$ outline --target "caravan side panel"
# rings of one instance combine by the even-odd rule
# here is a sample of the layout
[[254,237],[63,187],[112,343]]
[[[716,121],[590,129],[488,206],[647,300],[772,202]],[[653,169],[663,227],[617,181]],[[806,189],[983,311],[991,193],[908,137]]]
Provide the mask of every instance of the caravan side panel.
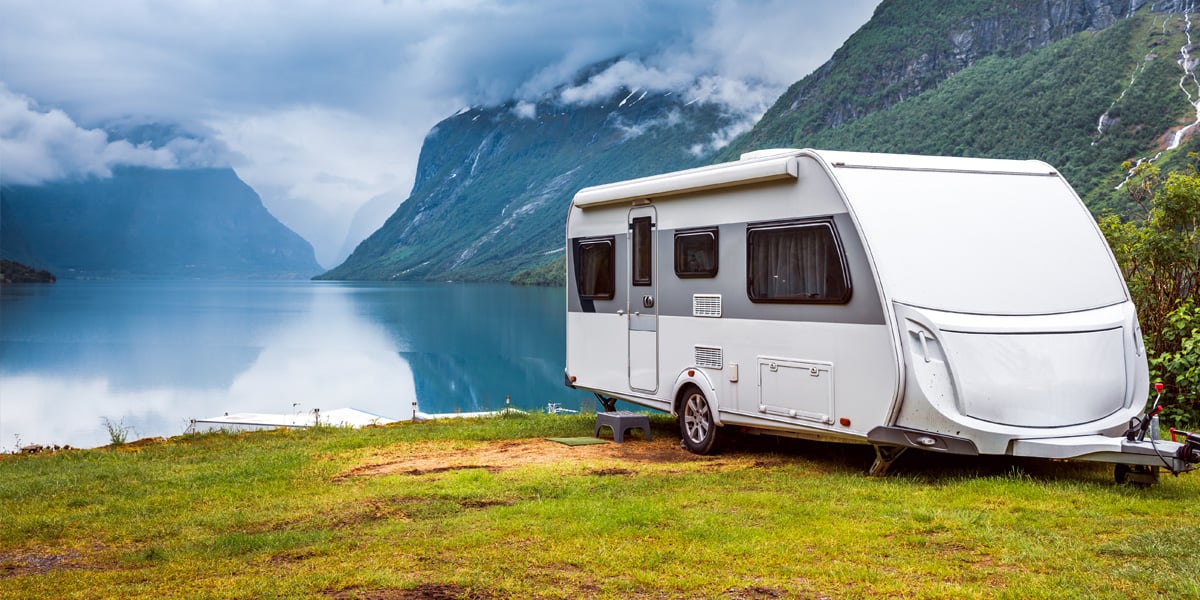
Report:
[[[861,442],[872,427],[889,422],[899,390],[900,373],[895,338],[875,277],[855,225],[837,189],[820,163],[809,156],[794,157],[798,179],[751,183],[715,190],[702,190],[637,200],[638,206],[652,206],[657,216],[657,245],[658,391],[652,394],[631,390],[627,382],[624,346],[628,315],[638,311],[643,297],[631,295],[585,306],[575,285],[575,262],[568,261],[568,373],[577,378],[577,386],[670,411],[678,382],[688,370],[701,372],[710,386],[706,391],[723,424]],[[850,279],[850,297],[834,302],[757,302],[749,296],[748,228],[801,225],[826,223],[836,231]],[[634,200],[572,209],[568,227],[568,246],[595,236],[615,236],[620,247],[627,247],[627,216]],[[719,265],[714,276],[678,276],[675,271],[676,235],[700,228],[717,237]],[[618,261],[617,288],[629,277],[627,253]]]

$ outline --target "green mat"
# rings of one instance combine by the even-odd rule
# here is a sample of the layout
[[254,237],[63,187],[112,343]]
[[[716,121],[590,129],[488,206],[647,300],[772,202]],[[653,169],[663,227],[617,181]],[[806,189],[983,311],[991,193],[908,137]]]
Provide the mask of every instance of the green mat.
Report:
[[610,443],[606,440],[600,439],[593,437],[568,437],[564,438],[545,438],[549,441],[555,442],[571,446],[576,446],[598,444],[605,444]]

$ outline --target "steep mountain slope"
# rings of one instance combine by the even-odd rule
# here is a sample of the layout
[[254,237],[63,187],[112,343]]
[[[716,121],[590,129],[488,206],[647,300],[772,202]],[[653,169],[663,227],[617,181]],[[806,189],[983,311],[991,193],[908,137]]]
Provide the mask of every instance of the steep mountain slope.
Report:
[[1059,168],[1096,211],[1126,209],[1126,200],[1113,189],[1123,181],[1122,162],[1152,157],[1169,148],[1174,151],[1158,157],[1164,161],[1182,159],[1189,146],[1200,88],[1192,74],[1190,19],[1178,2],[1024,0],[1002,3],[930,2],[884,1],[871,21],[852,36],[825,66],[794,85],[767,113],[751,132],[734,142],[717,160],[730,160],[743,151],[769,147],[813,147],[867,151],[1043,159]]
[[256,194],[229,168],[167,170],[129,167],[116,169],[110,179],[91,178],[48,183],[37,186],[4,186],[0,191],[3,213],[0,230],[2,256],[54,271],[59,277],[306,277],[320,271],[309,244],[270,215]]
[[751,132],[732,144],[723,156],[735,156],[748,149],[782,142],[790,146],[817,132],[833,128],[908,100],[937,86],[948,77],[973,65],[978,60],[986,56],[1016,57],[1083,31],[1105,29],[1149,2],[1136,0],[1015,0],[1001,3],[988,0],[883,0],[870,21],[848,39],[824,65],[786,90]]
[[[471,110],[446,120],[426,139],[414,194],[397,212],[342,265],[324,276],[330,278],[409,279],[496,279],[558,256],[568,198],[582,186],[737,158],[742,152],[769,147],[811,147],[884,152],[1042,159],[1060,168],[1096,212],[1130,208],[1119,187],[1125,175],[1123,162],[1150,159],[1168,165],[1182,161],[1193,146],[1200,85],[1193,73],[1192,21],[1181,1],[1131,0],[883,0],[873,17],[820,68],[792,86],[751,130],[716,155],[702,158],[685,150],[706,141],[729,122],[716,108],[682,103],[683,99],[623,92],[595,106],[563,106],[547,101],[537,106],[537,120],[516,116],[517,104]],[[627,113],[620,102],[643,97],[642,114]]]
[[536,104],[512,102],[500,106],[472,107],[439,123],[424,142],[412,194],[375,234],[363,241],[343,264],[320,277],[328,279],[444,279],[506,280],[515,272],[560,257],[567,202],[581,187],[699,165],[710,158],[698,150],[709,143],[714,133],[736,121],[717,106],[672,94],[623,89],[601,102],[582,105],[564,103],[553,93]]

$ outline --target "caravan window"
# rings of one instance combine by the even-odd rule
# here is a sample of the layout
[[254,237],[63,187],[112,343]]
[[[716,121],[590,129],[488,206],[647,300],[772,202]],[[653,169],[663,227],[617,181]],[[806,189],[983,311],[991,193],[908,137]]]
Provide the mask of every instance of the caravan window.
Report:
[[610,238],[583,241],[578,244],[578,270],[576,278],[578,292],[581,299],[588,300],[611,300],[614,296],[615,285],[614,252],[614,239]]
[[748,281],[748,295],[753,302],[821,303],[847,303],[851,296],[850,280],[845,268],[844,255],[832,221],[823,220],[795,223],[751,225],[747,228]]
[[714,228],[695,230],[676,232],[674,240],[674,264],[675,274],[681,278],[710,278],[716,276],[718,268],[717,237],[718,231]]
[[631,224],[631,235],[633,259],[632,264],[632,284],[638,286],[647,286],[652,285],[653,235],[653,225],[652,220],[649,216],[633,218]]

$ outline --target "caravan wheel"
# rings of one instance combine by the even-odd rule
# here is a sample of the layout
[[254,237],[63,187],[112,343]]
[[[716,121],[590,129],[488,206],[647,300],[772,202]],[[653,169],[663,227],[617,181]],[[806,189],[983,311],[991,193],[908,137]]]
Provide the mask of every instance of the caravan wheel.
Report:
[[716,451],[717,427],[713,420],[711,410],[707,400],[701,391],[694,387],[690,387],[685,390],[679,416],[679,422],[683,446],[689,451],[698,454],[708,454]]
[[1125,485],[1131,485],[1135,487],[1146,488],[1158,484],[1160,468],[1156,466],[1136,465],[1116,464],[1114,470],[1115,479],[1118,484]]

